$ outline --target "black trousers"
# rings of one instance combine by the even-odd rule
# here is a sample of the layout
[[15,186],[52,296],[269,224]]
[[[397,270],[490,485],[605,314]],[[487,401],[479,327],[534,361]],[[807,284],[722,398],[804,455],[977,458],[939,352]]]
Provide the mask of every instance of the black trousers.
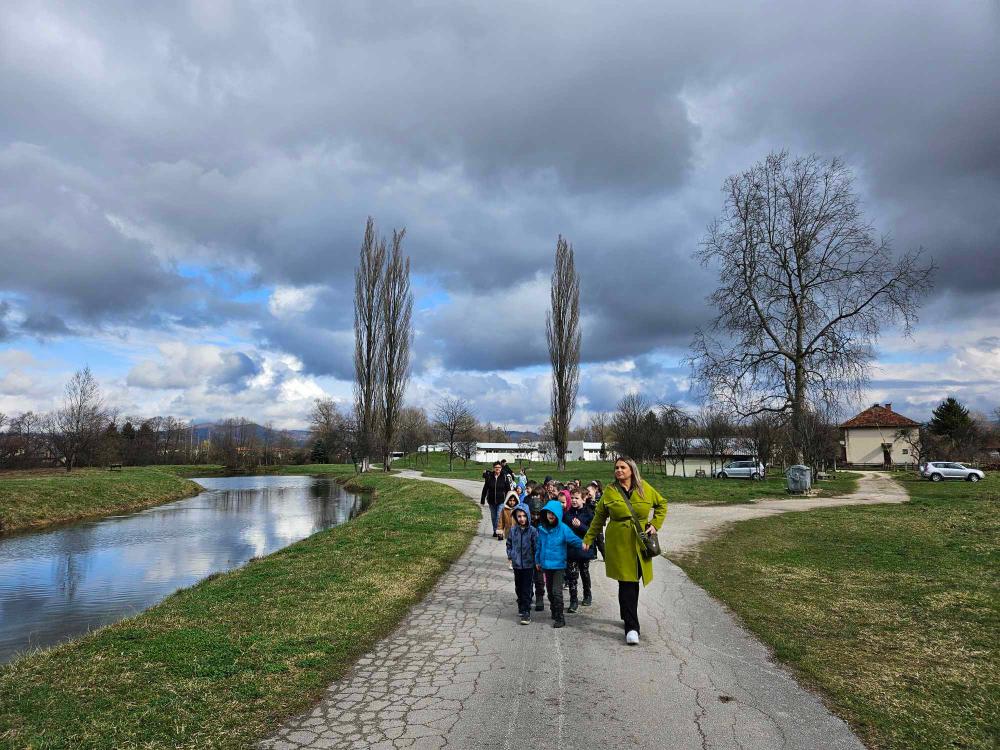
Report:
[[550,603],[550,611],[553,619],[558,620],[563,619],[563,595],[562,590],[565,573],[565,569],[545,569],[544,574],[546,591],[548,595]]
[[590,597],[592,592],[591,585],[591,578],[589,569],[590,561],[588,558],[583,560],[570,560],[567,565],[566,574],[569,590],[571,603],[578,601],[578,580],[582,583],[583,593],[583,597]]
[[619,588],[618,595],[620,610],[620,614],[626,632],[633,630],[639,633],[640,629],[638,614],[639,582],[619,581]]
[[526,568],[522,569],[516,568],[513,571],[519,614],[524,614],[530,612],[532,597],[532,588],[535,570],[534,568]]
[[534,591],[535,599],[539,602],[544,602],[546,587],[544,574],[540,571],[534,568]]

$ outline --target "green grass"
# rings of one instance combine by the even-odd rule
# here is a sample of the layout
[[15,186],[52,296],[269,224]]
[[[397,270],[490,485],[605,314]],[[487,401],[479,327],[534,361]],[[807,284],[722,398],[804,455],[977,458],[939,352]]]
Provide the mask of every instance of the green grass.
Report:
[[1000,536],[1000,481],[995,475],[976,485],[961,482],[932,485],[911,475],[899,478],[910,494],[911,502],[903,505],[859,506],[791,514],[738,523],[694,552],[676,560],[693,579],[732,608],[775,652],[776,656],[825,693],[835,710],[852,724],[870,747],[882,750],[949,748],[993,748],[1000,733],[1000,655],[997,648],[1000,607],[998,540]]
[[[673,467],[668,465],[666,475],[650,466],[643,470],[642,477],[655,487],[669,502],[725,504],[748,503],[761,498],[778,498],[787,497],[784,478],[779,471],[761,481],[738,480],[734,479],[726,480],[673,476]],[[449,472],[447,457],[445,453],[432,453],[416,459],[409,457],[393,464],[393,469],[414,468],[431,477],[458,478],[481,480],[483,471],[493,465],[469,461],[466,467],[459,459],[454,462],[453,470]],[[528,465],[528,478],[542,481],[547,475],[562,481],[579,478],[585,483],[597,479],[605,483],[613,480],[613,462],[577,461],[567,463],[566,471],[557,471],[555,463],[537,462]],[[839,472],[836,479],[820,482],[817,486],[820,496],[832,496],[851,493],[857,487],[857,475],[849,472]]]
[[[320,698],[325,688],[390,631],[468,545],[479,519],[479,507],[445,486],[381,475],[360,478],[358,486],[378,493],[368,511],[348,523],[320,533],[230,573],[212,577],[173,596],[139,616],[108,627],[75,642],[26,657],[0,669],[0,748],[56,749],[246,748],[273,731],[285,719],[305,710]],[[327,472],[350,476],[351,467],[327,467]]]
[[72,472],[46,470],[15,472],[0,475],[0,529],[5,533],[85,518],[137,510],[196,494],[201,489],[198,485],[171,472],[152,467],[127,467],[121,471],[109,471],[101,469],[79,469]]

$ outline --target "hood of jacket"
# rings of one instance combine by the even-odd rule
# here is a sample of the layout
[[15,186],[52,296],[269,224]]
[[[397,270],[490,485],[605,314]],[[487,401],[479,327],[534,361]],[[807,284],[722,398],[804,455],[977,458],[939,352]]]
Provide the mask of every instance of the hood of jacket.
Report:
[[522,511],[526,514],[528,523],[527,525],[531,526],[531,512],[529,507],[525,502],[521,502],[513,508],[512,512],[512,516],[515,521],[516,526],[517,512]]
[[[543,506],[543,516],[546,511],[551,511],[557,520],[556,526],[561,523],[564,510],[563,504],[558,500],[550,500]],[[548,528],[547,518],[544,522]]]

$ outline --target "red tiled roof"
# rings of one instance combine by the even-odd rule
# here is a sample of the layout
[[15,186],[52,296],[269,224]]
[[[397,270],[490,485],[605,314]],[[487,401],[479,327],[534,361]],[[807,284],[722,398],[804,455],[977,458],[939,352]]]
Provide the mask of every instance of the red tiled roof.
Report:
[[886,407],[876,404],[862,412],[840,425],[841,428],[886,427],[918,427],[919,423],[891,410],[891,407]]

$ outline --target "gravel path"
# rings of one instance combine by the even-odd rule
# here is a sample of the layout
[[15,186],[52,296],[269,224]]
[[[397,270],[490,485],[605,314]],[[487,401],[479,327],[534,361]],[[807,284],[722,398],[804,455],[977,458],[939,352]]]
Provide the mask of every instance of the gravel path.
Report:
[[[766,648],[665,558],[655,560],[655,582],[640,595],[641,645],[625,647],[617,607],[616,583],[605,577],[602,562],[593,562],[594,605],[567,617],[568,627],[553,631],[547,612],[537,612],[531,626],[518,625],[512,580],[502,545],[489,535],[488,516],[484,512],[479,535],[423,602],[416,606],[399,628],[330,689],[317,707],[290,722],[259,747],[271,750],[299,750],[303,748],[585,748],[715,749],[858,750],[864,748],[851,730],[771,659]],[[774,500],[746,506],[670,506],[663,538],[670,550],[685,549],[719,526],[737,520],[789,510],[906,499],[893,482],[866,475],[857,494],[835,500]],[[479,500],[479,482],[435,479]]]

